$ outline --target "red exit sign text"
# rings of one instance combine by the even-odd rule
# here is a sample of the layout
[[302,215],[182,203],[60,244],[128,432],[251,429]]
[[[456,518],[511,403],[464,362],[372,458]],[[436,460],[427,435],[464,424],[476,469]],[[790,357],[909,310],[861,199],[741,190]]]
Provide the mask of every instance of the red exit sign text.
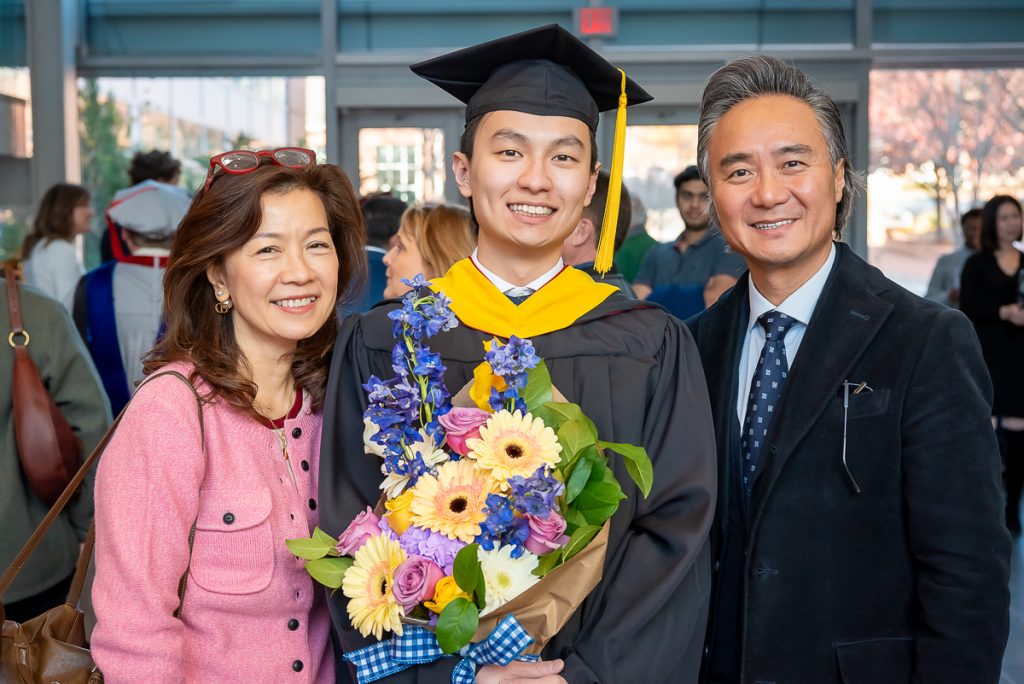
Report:
[[584,7],[577,9],[577,28],[579,35],[586,37],[612,37],[616,34],[617,26],[617,8],[609,7]]

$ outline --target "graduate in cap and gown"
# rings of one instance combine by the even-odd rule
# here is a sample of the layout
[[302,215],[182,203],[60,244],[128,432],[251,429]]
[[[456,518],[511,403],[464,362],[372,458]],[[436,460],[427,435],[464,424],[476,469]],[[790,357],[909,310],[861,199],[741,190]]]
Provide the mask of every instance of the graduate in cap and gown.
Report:
[[[625,298],[616,288],[562,263],[561,249],[594,191],[598,165],[595,137],[600,111],[619,109],[610,196],[618,200],[626,106],[652,99],[641,87],[564,29],[551,25],[444,55],[413,66],[411,70],[467,103],[466,131],[452,163],[456,182],[479,223],[478,249],[431,284],[449,296],[460,327],[430,339],[431,349],[443,357],[447,385],[454,394],[471,380],[489,339],[529,338],[547,365],[556,388],[595,422],[601,440],[644,445],[654,464],[654,484],[647,499],[637,490],[618,456],[610,462],[627,495],[613,518],[602,580],[542,653],[545,661],[563,661],[562,678],[569,682],[696,682],[708,609],[710,573],[707,540],[716,501],[715,445],[707,389],[696,348],[685,326],[655,305]],[[391,376],[392,324],[387,314],[400,304],[395,299],[345,321],[334,352],[325,408],[319,505],[322,529],[338,535],[358,513],[380,500],[381,459],[364,453],[362,416],[367,404],[363,386],[371,375]],[[370,644],[352,628],[341,591],[331,597],[332,621],[343,652],[351,652]],[[456,659],[449,658],[407,669],[386,681],[449,682]],[[616,206],[609,205],[597,262],[598,270],[610,268]],[[546,662],[514,674],[556,683],[557,663]],[[515,663],[506,673],[492,665],[480,669],[476,681],[500,681],[525,664]],[[339,681],[353,677],[339,654]]]

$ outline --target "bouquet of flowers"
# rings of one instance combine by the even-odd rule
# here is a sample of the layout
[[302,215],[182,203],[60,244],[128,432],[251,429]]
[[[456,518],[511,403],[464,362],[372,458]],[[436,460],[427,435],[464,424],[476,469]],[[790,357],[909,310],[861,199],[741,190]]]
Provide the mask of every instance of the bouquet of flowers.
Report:
[[[621,455],[633,480],[646,497],[652,485],[653,468],[643,447],[600,441],[594,423],[558,393],[531,342],[512,336],[506,344],[495,339],[484,345],[484,361],[475,369],[473,381],[453,399],[444,382],[442,360],[425,342],[458,326],[445,293],[431,291],[421,276],[414,278],[400,308],[390,312],[396,344],[391,355],[395,375],[386,381],[372,375],[367,384],[368,407],[364,415],[364,441],[367,452],[382,458],[381,503],[360,513],[337,539],[317,528],[311,537],[287,541],[315,581],[345,593],[353,628],[381,640],[386,632],[426,640],[435,657],[459,652],[472,659],[464,647],[501,631],[518,630],[522,639],[501,665],[529,650],[538,654],[601,578],[608,521],[625,496],[607,461],[606,449]],[[360,671],[361,682],[380,677]]]

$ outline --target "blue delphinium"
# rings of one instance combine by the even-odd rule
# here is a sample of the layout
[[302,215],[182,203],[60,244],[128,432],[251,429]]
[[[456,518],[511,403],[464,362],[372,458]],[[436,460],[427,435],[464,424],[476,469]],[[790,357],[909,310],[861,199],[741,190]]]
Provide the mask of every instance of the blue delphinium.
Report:
[[546,472],[545,466],[541,466],[528,479],[521,476],[514,476],[508,479],[511,493],[509,498],[514,509],[524,515],[528,514],[537,517],[545,518],[556,505],[556,499],[564,490],[564,484]]
[[510,501],[506,497],[495,494],[488,494],[486,501],[486,520],[480,524],[481,534],[474,539],[484,549],[489,551],[504,545],[514,546],[510,557],[515,558],[520,558],[525,550],[525,544],[530,532],[528,521],[522,517],[517,517]]
[[[444,382],[445,367],[440,356],[424,345],[425,339],[454,328],[459,323],[450,308],[450,299],[441,293],[433,293],[421,274],[403,282],[413,288],[402,298],[402,306],[389,313],[396,342],[391,354],[391,364],[396,377],[385,381],[373,376],[364,387],[368,394],[368,407],[364,415],[380,428],[371,439],[385,448],[386,454],[384,465],[386,472],[410,477],[410,484],[414,485],[419,476],[432,470],[424,462],[420,450],[428,452],[444,443],[445,433],[437,418],[451,410],[450,395]],[[417,447],[415,443],[422,442],[421,428],[434,444]]]
[[502,345],[495,340],[491,341],[485,356],[494,374],[502,377],[508,387],[505,391],[499,392],[493,388],[489,400],[492,409],[496,411],[505,408],[514,411],[526,412],[525,402],[519,394],[527,386],[529,370],[541,363],[530,340],[524,340],[513,335],[506,344]]

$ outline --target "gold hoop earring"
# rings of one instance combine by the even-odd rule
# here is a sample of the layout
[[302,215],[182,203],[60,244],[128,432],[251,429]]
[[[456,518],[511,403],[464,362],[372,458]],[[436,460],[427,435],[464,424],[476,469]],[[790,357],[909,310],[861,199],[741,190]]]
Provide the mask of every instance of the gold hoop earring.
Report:
[[230,298],[223,301],[219,301],[215,304],[214,308],[217,313],[223,315],[228,313],[233,307],[233,303]]

